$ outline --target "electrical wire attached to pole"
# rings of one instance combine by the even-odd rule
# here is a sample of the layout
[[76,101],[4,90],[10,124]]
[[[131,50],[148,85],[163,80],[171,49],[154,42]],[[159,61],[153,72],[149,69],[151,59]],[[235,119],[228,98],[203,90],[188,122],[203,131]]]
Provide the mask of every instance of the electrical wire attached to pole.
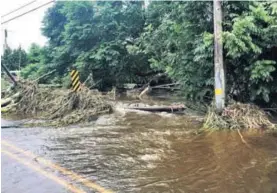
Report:
[[11,14],[29,5],[37,1],[35,0],[32,1],[20,7],[5,14],[0,17],[2,18]]
[[28,11],[12,18],[8,20],[1,23],[2,25],[7,23],[18,18],[23,16],[38,9],[47,5],[54,2],[56,0],[52,0],[44,4],[42,4],[42,5]]

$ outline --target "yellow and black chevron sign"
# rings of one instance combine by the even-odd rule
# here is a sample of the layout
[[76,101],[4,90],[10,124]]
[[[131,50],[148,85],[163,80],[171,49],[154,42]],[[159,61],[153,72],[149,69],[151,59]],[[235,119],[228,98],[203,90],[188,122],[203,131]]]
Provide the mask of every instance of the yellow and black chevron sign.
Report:
[[72,88],[74,92],[75,90],[75,92],[79,90],[80,90],[80,86],[81,84],[79,78],[79,72],[76,70],[72,70],[70,73],[71,78],[72,82]]

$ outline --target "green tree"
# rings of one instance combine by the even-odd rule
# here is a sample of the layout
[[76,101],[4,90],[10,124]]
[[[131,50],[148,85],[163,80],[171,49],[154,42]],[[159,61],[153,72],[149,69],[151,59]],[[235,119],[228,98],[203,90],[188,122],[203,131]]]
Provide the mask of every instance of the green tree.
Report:
[[[21,72],[21,76],[24,78],[33,79],[35,79],[52,70],[55,68],[53,64],[52,63],[53,58],[51,56],[51,51],[50,51],[48,46],[41,47],[38,45],[34,43],[32,43],[28,51],[27,55],[28,61],[28,65],[27,65],[23,68]],[[40,82],[46,83],[49,82],[52,82],[45,79]],[[52,80],[53,79],[52,77],[48,80]],[[51,75],[54,76],[56,75]]]
[[91,72],[95,82],[99,82],[99,88],[109,87],[124,82],[129,82],[144,81],[144,78],[140,78],[136,74],[141,71],[140,67],[143,67],[145,71],[150,70],[147,58],[143,57],[144,61],[138,64],[137,56],[133,53],[129,53],[127,47],[133,44],[135,38],[138,38],[144,27],[144,12],[142,2],[125,2],[57,2],[53,7],[49,9],[44,20],[43,34],[49,38],[49,45],[52,52],[53,62],[60,76],[64,76],[72,66],[77,67],[81,73],[81,79],[85,79]]
[[[171,77],[177,81],[182,82],[184,93],[188,98],[199,99],[206,97],[213,98],[213,86],[214,82],[213,67],[213,27],[212,2],[152,2],[149,7],[146,20],[147,24],[144,32],[140,37],[139,42],[141,49],[150,55],[151,67],[163,70]],[[277,84],[276,67],[276,50],[277,40],[276,24],[277,20],[276,11],[276,3],[270,2],[228,2],[222,2],[224,13],[223,35],[224,51],[224,63],[226,64],[227,82],[227,93],[230,98],[235,98],[240,101],[270,102],[274,100],[277,92],[276,88]]]
[[[149,5],[147,12],[147,25],[144,32],[141,36],[139,42],[141,49],[150,55],[149,59],[152,68],[164,71],[172,78],[182,84],[185,96],[192,99],[201,98],[206,95],[211,95],[213,86],[213,47],[209,44],[204,42],[207,32],[212,33],[213,29],[212,6],[212,2],[154,2]],[[155,15],[161,13],[158,17]]]
[[225,58],[228,72],[229,80],[228,84],[230,93],[237,93],[235,94],[241,101],[257,101],[272,102],[276,100],[277,88],[277,70],[276,72],[277,64],[277,22],[276,3],[258,2],[260,3],[253,3],[249,4],[248,8],[239,15],[233,17],[231,25],[233,27],[229,30],[225,30],[224,37],[226,57]]
[[43,49],[37,44],[33,43],[33,45],[32,43],[28,52],[28,62],[31,63],[39,63],[41,61],[42,55],[41,50]]
[[6,65],[9,70],[20,70],[20,68],[25,67],[28,62],[27,55],[25,51],[20,47],[19,47],[16,49],[12,49],[8,47],[6,50],[4,50],[3,56],[1,58],[1,62]]
[[[94,82],[102,90],[128,82],[137,83],[145,83],[157,72],[164,72],[173,80],[182,83],[183,94],[189,99],[198,100],[212,99],[214,94],[213,27],[213,2],[202,2],[193,1],[181,2],[170,1],[164,2],[151,1],[150,5],[145,9],[142,2],[133,1],[99,2],[62,2],[58,1],[50,8],[44,18],[42,32],[48,39],[48,45],[42,48],[33,45],[28,56],[31,65],[26,68],[26,72],[34,72],[32,76],[47,72],[53,69],[58,71],[49,79],[60,83],[67,77],[71,67],[76,67],[80,72],[82,80],[86,79],[89,74],[93,75]],[[223,11],[223,31],[224,61],[226,68],[227,96],[243,102],[252,101],[261,104],[274,103],[277,99],[277,68],[277,2],[229,1],[222,1]]]

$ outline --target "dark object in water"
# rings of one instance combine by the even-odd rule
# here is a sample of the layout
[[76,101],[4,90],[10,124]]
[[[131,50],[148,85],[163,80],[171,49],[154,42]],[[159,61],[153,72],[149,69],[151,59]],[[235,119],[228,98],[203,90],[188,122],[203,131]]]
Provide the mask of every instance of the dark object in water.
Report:
[[20,128],[20,125],[1,125],[1,129],[15,128]]
[[134,110],[139,110],[153,112],[169,112],[167,113],[179,112],[184,111],[186,108],[184,106],[180,105],[181,106],[167,106],[151,107],[138,107],[128,108]]

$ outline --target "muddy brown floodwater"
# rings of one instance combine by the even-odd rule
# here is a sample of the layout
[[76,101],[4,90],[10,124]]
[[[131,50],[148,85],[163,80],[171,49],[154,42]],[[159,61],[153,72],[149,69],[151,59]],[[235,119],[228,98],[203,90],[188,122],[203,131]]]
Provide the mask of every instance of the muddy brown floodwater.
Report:
[[[91,126],[78,126],[63,128],[20,128],[2,129],[2,139],[7,140],[20,147],[48,159],[85,177],[103,186],[116,192],[174,192],[197,193],[207,192],[214,193],[277,193],[277,137],[271,134],[248,132],[242,133],[248,145],[244,144],[237,132],[220,132],[207,134],[195,135],[192,131],[196,130],[199,124],[188,119],[186,115],[172,115],[164,113],[157,114],[130,112],[118,112],[111,115],[100,116]],[[6,167],[2,165],[2,171]],[[4,181],[4,184],[10,182]]]

